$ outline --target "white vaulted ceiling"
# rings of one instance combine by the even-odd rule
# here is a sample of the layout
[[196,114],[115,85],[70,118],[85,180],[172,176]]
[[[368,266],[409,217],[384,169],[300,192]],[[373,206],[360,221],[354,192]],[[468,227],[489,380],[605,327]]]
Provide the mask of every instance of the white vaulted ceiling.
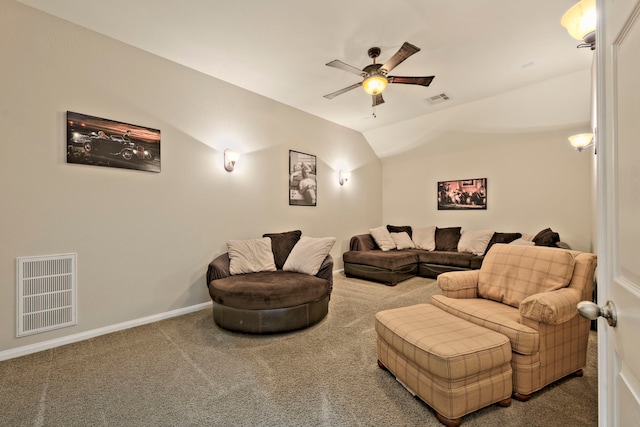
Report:
[[[464,110],[475,104],[478,111],[487,111],[485,103],[493,97],[541,84],[555,97],[549,103],[551,125],[580,121],[575,112],[566,111],[566,119],[559,117],[565,109],[552,110],[566,90],[590,90],[570,75],[590,69],[593,53],[587,49],[576,49],[577,44],[560,24],[560,18],[575,0],[545,0],[534,2],[507,0],[329,0],[317,1],[295,0],[19,0],[23,3],[157,55],[322,118],[362,132],[380,157],[398,152],[398,141],[414,141],[417,123],[429,122],[434,126],[447,119],[450,108],[462,109],[462,116],[477,117]],[[335,58],[360,69],[372,62],[366,51],[374,45],[383,49],[377,63],[383,63],[396,52],[405,40],[419,47],[420,51],[398,66],[391,74],[405,76],[436,76],[430,87],[390,84],[384,93],[385,103],[376,108],[377,118],[372,118],[371,97],[358,87],[329,101],[322,96],[360,81],[358,76],[324,65]],[[426,99],[442,93],[450,97],[449,101],[433,105]],[[531,97],[542,96],[539,89],[532,89]],[[523,129],[540,125],[521,123]],[[538,114],[532,114],[537,122],[545,119]]]

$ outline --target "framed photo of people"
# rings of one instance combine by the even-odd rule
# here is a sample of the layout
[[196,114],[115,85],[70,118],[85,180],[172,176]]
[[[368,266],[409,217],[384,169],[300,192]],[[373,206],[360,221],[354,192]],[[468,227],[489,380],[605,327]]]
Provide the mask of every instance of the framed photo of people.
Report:
[[438,210],[463,210],[467,209],[472,210],[487,210],[487,178],[481,178],[479,179],[469,179],[438,182],[437,195]]
[[296,206],[316,206],[317,202],[317,189],[316,168],[317,164],[315,155],[308,154],[292,150],[289,150],[289,205]]

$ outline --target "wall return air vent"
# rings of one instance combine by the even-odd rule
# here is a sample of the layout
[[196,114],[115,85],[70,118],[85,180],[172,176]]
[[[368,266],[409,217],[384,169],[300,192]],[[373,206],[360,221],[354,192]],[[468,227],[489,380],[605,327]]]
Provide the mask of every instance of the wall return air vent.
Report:
[[65,327],[77,324],[76,307],[76,258],[76,254],[57,255],[34,257],[17,258],[17,336],[20,337]]

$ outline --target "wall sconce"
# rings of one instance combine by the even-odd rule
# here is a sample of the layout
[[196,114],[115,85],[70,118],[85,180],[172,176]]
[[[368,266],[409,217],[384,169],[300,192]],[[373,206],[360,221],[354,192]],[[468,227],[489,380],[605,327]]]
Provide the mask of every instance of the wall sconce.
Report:
[[588,47],[592,50],[595,50],[596,36],[596,9],[595,0],[581,0],[573,6],[565,13],[561,19],[561,23],[567,30],[572,37],[582,42],[577,48]]
[[240,153],[227,149],[224,152],[224,165],[226,171],[231,172],[234,170],[235,164],[239,158],[240,157]]
[[351,172],[348,172],[341,170],[339,172],[339,181],[340,185],[344,185],[349,179],[351,176]]
[[594,134],[590,133],[581,134],[573,135],[568,138],[570,143],[573,148],[579,152],[588,147],[594,145]]

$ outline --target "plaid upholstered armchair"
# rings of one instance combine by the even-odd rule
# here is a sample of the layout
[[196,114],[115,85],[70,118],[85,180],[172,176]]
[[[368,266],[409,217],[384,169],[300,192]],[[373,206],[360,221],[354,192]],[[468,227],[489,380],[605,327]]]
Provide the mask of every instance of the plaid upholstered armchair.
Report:
[[437,277],[443,295],[433,295],[431,303],[441,309],[473,323],[503,334],[509,338],[512,350],[513,395],[516,399],[526,401],[532,393],[561,378],[571,374],[581,376],[586,360],[590,321],[578,315],[575,305],[582,300],[591,300],[596,260],[595,254],[547,247],[495,244],[486,256],[480,270],[444,273]]

